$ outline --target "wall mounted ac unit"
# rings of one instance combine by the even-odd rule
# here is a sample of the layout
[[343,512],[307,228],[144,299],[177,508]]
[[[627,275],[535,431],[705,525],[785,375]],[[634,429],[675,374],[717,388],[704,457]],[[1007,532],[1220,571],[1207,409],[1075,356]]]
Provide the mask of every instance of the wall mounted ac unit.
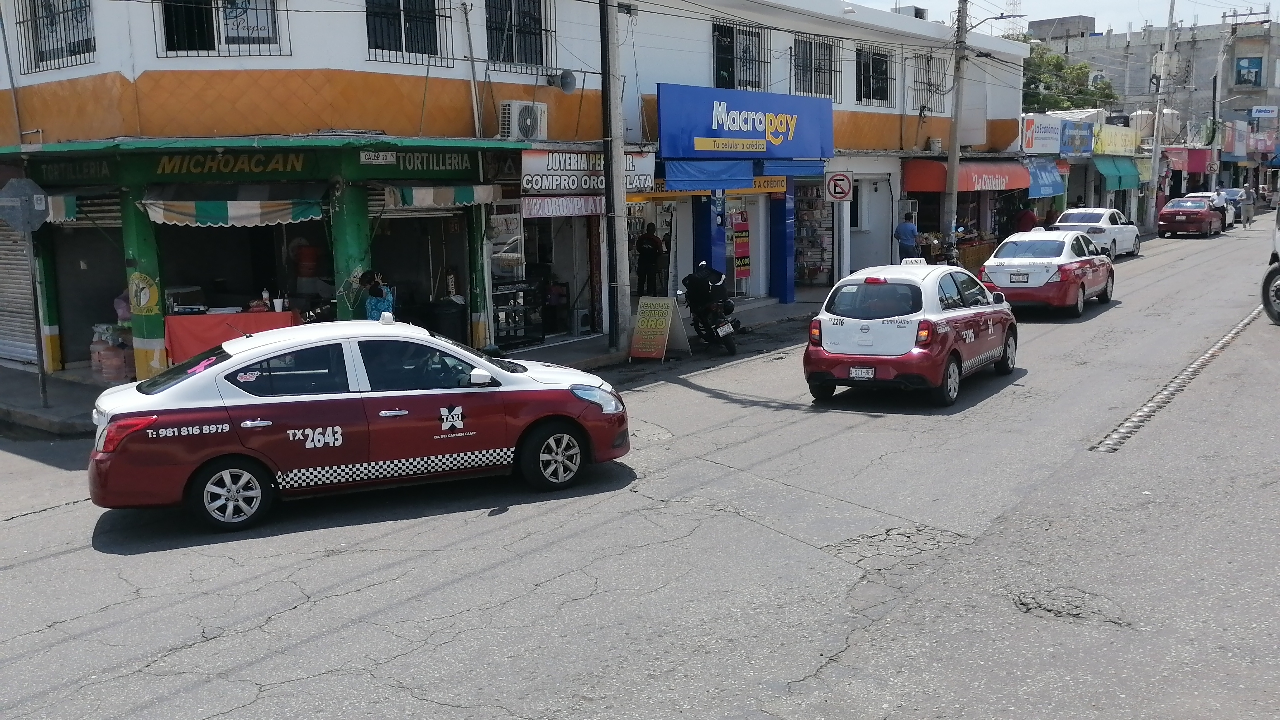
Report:
[[520,101],[505,101],[500,104],[499,139],[527,141],[547,139],[547,122],[548,112],[546,103]]

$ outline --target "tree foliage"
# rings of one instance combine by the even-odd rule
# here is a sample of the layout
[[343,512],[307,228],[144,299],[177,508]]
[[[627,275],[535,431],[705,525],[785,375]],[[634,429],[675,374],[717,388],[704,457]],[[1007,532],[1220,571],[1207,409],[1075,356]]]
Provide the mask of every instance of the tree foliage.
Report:
[[1070,64],[1064,56],[1055,53],[1042,43],[1032,43],[1030,56],[1024,61],[1023,84],[1023,113],[1038,113],[1053,110],[1104,108],[1117,103],[1119,99],[1109,81],[1103,80],[1095,84],[1089,82],[1093,72],[1087,63]]

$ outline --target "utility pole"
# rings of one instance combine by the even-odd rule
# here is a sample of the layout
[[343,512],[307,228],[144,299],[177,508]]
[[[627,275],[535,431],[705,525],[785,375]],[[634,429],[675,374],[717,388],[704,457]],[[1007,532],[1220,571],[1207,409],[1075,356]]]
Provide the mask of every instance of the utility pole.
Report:
[[958,183],[960,152],[960,141],[959,125],[962,112],[965,62],[967,58],[968,0],[959,0],[956,23],[956,41],[953,80],[954,90],[952,98],[953,103],[949,133],[946,190],[943,200],[942,232],[944,233],[943,250],[948,264],[958,265],[958,255],[956,251],[956,230],[958,195]]
[[621,348],[630,324],[630,310],[629,271],[626,238],[625,164],[624,143],[625,128],[622,117],[622,85],[619,73],[617,6],[616,0],[599,0],[601,77],[602,81],[602,110],[604,145],[605,212],[605,237],[609,291],[608,298],[609,333],[608,340],[610,352],[616,352]]
[[1175,5],[1175,0],[1170,0],[1164,45],[1161,53],[1158,71],[1159,77],[1155,109],[1152,154],[1152,187],[1145,225],[1149,228],[1155,228],[1157,212],[1156,192],[1159,187],[1162,176],[1161,165],[1162,141],[1162,124],[1164,108],[1163,101],[1169,75],[1169,67],[1173,54],[1173,32]]

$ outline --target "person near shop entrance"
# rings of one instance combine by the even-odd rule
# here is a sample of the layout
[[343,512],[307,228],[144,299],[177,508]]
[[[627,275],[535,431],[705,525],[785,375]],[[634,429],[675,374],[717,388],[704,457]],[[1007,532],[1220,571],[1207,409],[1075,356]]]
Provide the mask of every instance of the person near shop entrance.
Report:
[[364,304],[365,308],[365,318],[371,320],[379,320],[383,312],[390,312],[394,314],[394,290],[384,285],[380,274],[371,271],[367,271],[361,275],[359,283],[366,295]]
[[893,236],[898,241],[900,259],[913,258],[919,257],[919,251],[917,241],[918,229],[914,222],[914,213],[905,213],[903,221],[894,229]]
[[1219,214],[1222,219],[1222,223],[1221,227],[1225,230],[1227,227],[1227,220],[1226,205],[1227,201],[1225,193],[1220,189],[1216,189],[1210,200],[1211,208]]
[[1030,203],[1024,203],[1022,210],[1014,217],[1014,225],[1017,233],[1029,232],[1039,224],[1039,219],[1036,214]]
[[637,259],[638,295],[651,297],[665,296],[665,292],[659,294],[658,277],[658,271],[663,252],[663,240],[656,235],[656,224],[648,223],[644,234],[638,237],[636,243]]
[[1056,207],[1050,207],[1046,214],[1046,218],[1043,226],[1047,229],[1053,226],[1057,221],[1061,214]]
[[1082,208],[1086,207],[1083,195],[1078,195],[1073,206],[1075,208]]

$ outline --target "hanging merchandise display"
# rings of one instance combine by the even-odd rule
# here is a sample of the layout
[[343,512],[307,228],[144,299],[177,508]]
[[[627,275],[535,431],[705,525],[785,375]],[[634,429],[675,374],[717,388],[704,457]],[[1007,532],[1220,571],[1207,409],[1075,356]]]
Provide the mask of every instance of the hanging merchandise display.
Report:
[[751,275],[750,236],[747,212],[743,210],[731,214],[732,252],[735,279],[740,280],[748,279]]
[[834,257],[833,253],[834,219],[833,204],[825,200],[822,183],[805,183],[797,182],[795,186],[796,218],[795,255],[795,279],[798,284],[823,286],[831,284]]

